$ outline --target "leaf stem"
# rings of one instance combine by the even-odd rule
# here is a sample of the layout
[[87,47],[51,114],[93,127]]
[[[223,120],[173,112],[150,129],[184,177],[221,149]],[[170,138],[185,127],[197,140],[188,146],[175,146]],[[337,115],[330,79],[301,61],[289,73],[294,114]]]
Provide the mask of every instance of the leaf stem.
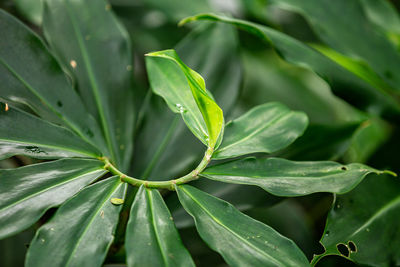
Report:
[[129,184],[134,186],[139,187],[143,185],[148,188],[167,189],[173,191],[175,190],[175,185],[179,185],[184,184],[199,178],[199,174],[205,169],[211,160],[212,155],[215,149],[209,147],[206,151],[204,157],[196,168],[188,174],[176,179],[165,181],[147,181],[128,176],[123,173],[116,168],[110,161],[107,157],[100,158],[105,164],[104,168],[113,174],[119,176],[122,182],[125,182]]

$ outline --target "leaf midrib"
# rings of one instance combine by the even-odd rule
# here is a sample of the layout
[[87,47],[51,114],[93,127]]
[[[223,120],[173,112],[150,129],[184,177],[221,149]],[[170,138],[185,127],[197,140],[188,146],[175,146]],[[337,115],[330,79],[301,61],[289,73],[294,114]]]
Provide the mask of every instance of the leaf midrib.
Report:
[[348,237],[350,238],[354,236],[369,225],[373,223],[376,219],[382,216],[388,211],[393,208],[397,205],[400,205],[400,196],[397,197],[382,207],[377,211],[362,225],[354,232]]
[[66,13],[71,22],[73,30],[77,39],[78,45],[80,49],[82,57],[89,79],[91,85],[92,91],[94,95],[102,126],[106,139],[107,144],[113,159],[116,160],[116,157],[114,148],[113,143],[111,139],[110,128],[107,122],[104,111],[102,108],[102,104],[99,91],[99,86],[96,78],[94,74],[88,53],[87,49],[83,40],[82,34],[79,28],[76,24],[75,17],[71,11],[69,7],[65,2],[65,0],[61,1],[64,5],[67,12]]
[[[91,174],[101,170],[102,169],[97,167],[96,169],[91,170],[88,172],[78,174],[69,179],[65,180],[62,182],[51,186],[24,197],[15,202],[13,202],[10,204],[1,208],[0,209],[0,213],[4,210],[16,205],[20,203],[30,199],[45,192],[57,187],[61,186],[68,183],[72,181],[72,180],[79,179],[79,177]],[[99,171],[99,176],[102,175]]]
[[[97,156],[96,154],[92,154],[89,152],[71,149],[68,147],[62,147],[45,144],[43,144],[35,142],[28,142],[16,140],[10,140],[2,138],[0,138],[0,141],[3,141],[7,143],[21,144],[32,145],[37,145],[43,147],[45,147],[57,150],[74,152],[75,153],[84,155],[89,156],[92,158]],[[0,145],[1,147],[1,143]]]
[[279,116],[272,120],[268,123],[243,138],[236,141],[228,145],[217,150],[216,153],[219,154],[223,151],[233,146],[235,146],[241,143],[246,141],[259,133],[267,128],[289,116],[293,114],[293,112],[289,111],[288,111],[284,114]]
[[120,181],[118,181],[110,191],[110,193],[104,198],[102,203],[95,211],[95,212],[91,214],[93,215],[84,229],[81,233],[76,243],[75,244],[73,249],[69,255],[69,256],[65,264],[65,266],[69,266],[69,262],[70,262],[75,252],[83,238],[88,230],[90,225],[92,224],[99,212],[104,206],[107,202],[108,200],[114,193],[117,189],[116,188],[120,186],[123,183]]
[[154,219],[156,217],[154,213],[153,206],[153,200],[151,195],[152,193],[147,191],[147,189],[144,189],[146,195],[147,195],[149,202],[149,207],[152,218],[151,219],[151,223],[153,227],[157,243],[158,246],[163,260],[165,265],[165,266],[169,266],[166,255],[165,254],[163,250],[163,248],[161,244],[161,240],[160,240],[158,231],[157,226]]
[[268,258],[273,262],[275,262],[278,266],[282,266],[282,264],[276,260],[276,259],[265,253],[260,249],[247,241],[247,240],[243,238],[221,222],[218,218],[214,217],[212,213],[211,213],[192,195],[183,187],[180,187],[196,204],[210,216],[213,220],[224,228],[229,232],[245,243],[249,245],[248,246],[253,248],[257,251],[262,255],[264,255]]

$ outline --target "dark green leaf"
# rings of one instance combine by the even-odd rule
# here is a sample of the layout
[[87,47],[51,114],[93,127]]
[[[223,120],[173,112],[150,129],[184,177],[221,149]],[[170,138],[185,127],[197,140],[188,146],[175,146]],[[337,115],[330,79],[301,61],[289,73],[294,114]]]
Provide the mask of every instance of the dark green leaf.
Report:
[[104,260],[114,237],[113,236],[117,223],[121,206],[116,206],[111,203],[111,198],[123,198],[126,188],[126,184],[120,182],[119,177],[112,177],[88,187],[62,205],[51,220],[39,229],[30,245],[27,256],[26,262],[26,266],[102,266]]
[[0,85],[1,94],[0,98],[12,102],[16,102],[26,104],[35,112],[43,118],[52,122],[66,126],[70,128],[88,142],[97,145],[103,152],[105,146],[104,141],[96,121],[87,112],[81,100],[78,95],[68,82],[66,77],[55,59],[48,51],[42,40],[34,33],[20,22],[5,12],[0,9],[0,39],[8,41],[0,42],[0,73],[2,81]]
[[285,106],[279,103],[272,102],[255,107],[237,119],[230,122],[226,125],[223,142],[213,155],[213,158],[217,159],[230,158],[252,153],[261,152],[270,153],[286,147],[302,134],[307,126],[308,122],[307,116],[302,112],[298,112],[292,111]]
[[0,103],[0,159],[9,157],[15,155],[25,155],[37,158],[83,157],[98,157],[100,154],[97,149],[81,140],[80,138],[67,129],[51,124],[25,112],[19,110],[7,104]]
[[229,265],[234,266],[308,266],[308,260],[294,242],[282,236],[270,227],[259,222],[241,213],[230,204],[205,193],[188,185],[176,187],[176,189],[180,200],[185,209],[194,217],[197,229],[203,240],[214,250],[220,253]]
[[[307,67],[313,70],[332,85],[332,89],[342,93],[344,92],[349,93],[349,89],[353,97],[357,97],[357,101],[364,106],[370,106],[375,108],[379,107],[378,112],[399,113],[399,105],[387,92],[383,93],[384,88],[377,90],[367,83],[369,79],[361,79],[356,75],[348,71],[338,64],[320,53],[316,50],[289,36],[268,27],[242,20],[209,14],[202,14],[192,17],[190,17],[182,21],[181,24],[195,20],[205,20],[218,21],[234,25],[257,36],[265,42],[272,43],[286,61],[303,67]],[[342,84],[346,84],[345,88]]]
[[79,0],[75,1],[63,0],[44,0],[44,9],[43,27],[46,38],[66,69],[70,71],[76,80],[78,89],[87,108],[100,124],[113,160],[121,170],[126,171],[130,162],[132,151],[134,120],[135,115],[133,106],[132,87],[132,65],[129,38],[124,28],[117,20],[111,11],[111,6],[103,0],[91,1]]
[[355,187],[367,175],[371,173],[376,173],[381,174],[382,172],[364,165],[355,163],[347,165],[343,165],[335,162],[324,161],[310,162],[296,162],[278,158],[256,159],[255,157],[238,160],[211,166],[200,174],[207,178],[229,183],[246,184],[259,186],[270,193],[279,196],[297,196],[319,192],[346,193]]
[[25,229],[38,220],[49,208],[57,206],[61,204],[85,186],[89,184],[106,172],[103,168],[103,163],[95,160],[75,159],[60,159],[62,160],[28,166],[15,169],[0,170],[0,199],[2,199],[0,206],[0,225],[2,225],[0,232],[0,238],[7,237]]
[[147,54],[146,64],[151,86],[154,92],[163,97],[172,111],[181,114],[185,122],[194,135],[202,141],[207,146],[213,148],[218,145],[218,140],[221,140],[220,135],[223,131],[223,113],[210,94],[207,92],[203,78],[196,72],[187,67],[180,59],[174,50],[166,50]]
[[360,1],[336,0],[337,1],[325,0],[311,0],[307,1],[299,0],[280,0],[276,2],[278,6],[301,14],[309,21],[313,28],[322,40],[336,50],[347,55],[363,59],[376,73],[396,90],[400,90],[400,76],[397,71],[400,67],[400,55],[392,44],[379,33],[375,29],[364,13]]
[[316,256],[313,260],[315,264],[322,256],[329,255],[337,255],[348,256],[348,258],[362,265],[377,266],[397,266],[400,262],[400,233],[398,225],[400,218],[400,183],[398,178],[383,176],[370,176],[351,192],[345,195],[337,197],[328,216],[327,222],[324,233],[320,241],[326,250],[324,254]]
[[154,190],[146,189],[142,186],[139,190],[133,203],[127,228],[126,239],[127,260],[128,266],[195,266],[189,253],[183,245],[173,222],[171,215],[158,190]]

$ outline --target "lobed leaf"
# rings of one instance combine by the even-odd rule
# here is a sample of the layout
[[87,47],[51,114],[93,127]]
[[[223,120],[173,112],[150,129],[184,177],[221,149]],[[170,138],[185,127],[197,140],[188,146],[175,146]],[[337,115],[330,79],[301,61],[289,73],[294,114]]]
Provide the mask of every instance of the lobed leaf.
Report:
[[227,202],[218,199],[193,187],[186,185],[175,187],[180,201],[186,210],[195,220],[197,229],[202,239],[214,250],[221,254],[227,263],[231,266],[309,266],[308,260],[294,242],[281,235],[268,226],[257,221],[240,212]]
[[15,155],[24,155],[36,158],[50,158],[73,157],[97,157],[101,154],[96,148],[86,142],[70,131],[64,128],[47,122],[27,113],[15,108],[8,104],[0,103],[0,159],[6,158]]
[[62,205],[49,222],[40,227],[30,245],[27,253],[25,265],[29,267],[32,266],[102,266],[108,250],[114,238],[113,234],[117,225],[120,210],[122,206],[116,206],[111,203],[111,198],[123,198],[126,188],[126,184],[122,183],[119,178],[115,176],[103,181],[88,187]]
[[295,112],[290,110],[285,106],[279,103],[269,103],[255,107],[240,117],[228,123],[225,128],[223,141],[218,149],[213,154],[214,159],[230,158],[252,153],[260,152],[271,153],[284,148],[294,141],[298,137],[303,133],[308,123],[308,117],[302,112]]
[[193,261],[189,253],[183,245],[173,222],[171,215],[158,190],[147,189],[142,186],[137,193],[131,209],[129,222],[127,228],[125,245],[127,252],[127,260],[128,266],[195,266]]
[[60,160],[38,164],[12,169],[0,170],[0,199],[2,199],[0,206],[0,238],[4,238],[26,229],[38,220],[49,208],[57,206],[61,204],[81,189],[103,175],[106,171],[103,168],[103,163],[97,160],[75,159],[62,159]]
[[65,68],[73,75],[87,110],[96,118],[100,125],[109,151],[114,162],[122,171],[126,171],[131,160],[135,113],[133,105],[132,72],[132,67],[129,37],[124,28],[112,13],[110,4],[103,0],[92,1],[78,0],[44,0],[44,6],[43,29],[47,40]]
[[222,137],[220,136],[223,130],[223,115],[222,111],[205,88],[205,83],[202,77],[197,73],[186,66],[180,59],[174,50],[166,50],[147,54],[146,64],[151,86],[154,92],[164,98],[171,110],[182,115],[185,122],[194,135],[202,141],[207,146],[213,148],[218,145],[217,143]]
[[371,173],[383,174],[383,172],[364,165],[355,163],[347,165],[343,165],[335,162],[326,161],[306,162],[298,162],[277,158],[248,158],[239,160],[232,161],[209,167],[200,174],[200,175],[210,179],[231,183],[254,185],[258,186],[270,193],[279,196],[298,196],[310,194],[317,192],[327,192],[343,194],[353,189],[367,175]]

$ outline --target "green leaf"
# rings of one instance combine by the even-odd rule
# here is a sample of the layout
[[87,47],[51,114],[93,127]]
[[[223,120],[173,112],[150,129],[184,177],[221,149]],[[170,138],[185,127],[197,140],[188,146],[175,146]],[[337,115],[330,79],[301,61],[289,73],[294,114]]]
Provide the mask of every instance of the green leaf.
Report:
[[42,0],[14,0],[16,6],[18,10],[25,18],[31,22],[36,25],[40,25],[42,21]]
[[400,67],[400,55],[394,46],[378,32],[363,11],[360,1],[339,0],[335,1],[325,0],[312,0],[308,1],[296,0],[285,0],[281,1],[276,1],[277,5],[282,8],[300,13],[311,25],[319,37],[326,43],[334,49],[349,56],[360,58],[366,61],[371,68],[383,79],[397,91],[400,90],[400,76],[397,71]]
[[[162,98],[152,93],[147,107],[141,111],[144,115],[143,124],[137,136],[134,151],[142,156],[135,158],[133,175],[145,179],[150,178],[171,177],[185,173],[192,164],[202,156],[203,146],[192,134],[180,118],[180,114],[171,113]],[[224,112],[230,112],[235,103],[241,87],[242,73],[238,48],[238,41],[235,28],[226,25],[213,23],[200,25],[188,34],[176,47],[176,51],[190,68],[195,69],[207,80],[207,87],[212,93]],[[227,93],[231,97],[226,97]]]
[[[293,64],[303,67],[310,68],[332,85],[332,89],[337,93],[344,92],[349,93],[349,89],[353,97],[356,97],[358,102],[365,106],[370,106],[375,108],[379,107],[379,112],[388,113],[394,112],[398,114],[399,110],[399,105],[388,92],[382,93],[382,90],[377,90],[367,83],[369,79],[360,79],[360,77],[352,73],[314,49],[295,39],[271,28],[242,20],[219,16],[212,14],[201,14],[196,16],[187,18],[179,22],[182,24],[192,21],[199,20],[205,20],[218,21],[234,25],[255,35],[267,43],[271,43],[285,60]],[[344,83],[348,86],[343,87]]]
[[69,127],[82,138],[88,142],[94,144],[105,153],[106,153],[104,140],[99,127],[93,117],[88,114],[79,96],[71,86],[68,81],[64,73],[54,57],[50,54],[42,40],[33,32],[15,18],[0,9],[0,38],[8,41],[4,42],[0,42],[0,73],[2,81],[0,85],[1,94],[1,98],[9,102],[18,102],[29,106],[33,111],[46,120]]
[[255,159],[257,158],[246,158],[209,167],[199,175],[211,179],[229,183],[246,184],[259,186],[271,194],[279,196],[298,196],[305,195],[317,192],[327,192],[343,194],[353,189],[367,174],[374,173],[382,174],[383,172],[364,165],[355,163],[347,165],[343,165],[335,162],[326,161],[306,162],[298,162],[277,158]]
[[202,239],[214,250],[221,254],[229,266],[309,266],[308,260],[294,242],[281,235],[268,226],[257,221],[240,212],[230,204],[192,187],[187,185],[176,187],[180,201],[186,210],[195,220],[197,229]]
[[224,120],[222,111],[205,88],[205,83],[202,77],[197,73],[186,66],[180,59],[174,50],[166,50],[147,54],[146,64],[151,86],[154,92],[164,98],[171,110],[182,115],[185,122],[194,135],[210,148],[218,146],[217,142],[223,129],[223,124]]
[[126,237],[127,262],[129,266],[195,266],[193,261],[189,253],[183,245],[173,222],[171,215],[160,194],[157,190],[146,189],[142,186],[137,193],[130,213],[130,217],[127,228]]
[[112,177],[88,187],[62,205],[51,220],[40,228],[37,232],[29,247],[25,266],[102,266],[104,260],[114,237],[113,235],[116,227],[121,207],[113,205],[110,200],[114,197],[123,198],[126,188],[126,184],[120,182],[119,177]]
[[[329,214],[323,236],[320,242],[324,246],[326,250],[324,254],[316,256],[313,260],[314,264],[325,255],[339,255],[346,256],[350,259],[361,265],[378,266],[396,266],[400,261],[400,240],[398,224],[400,217],[400,184],[399,180],[392,177],[384,176],[370,176],[351,192],[342,196],[337,197]],[[337,249],[341,249],[342,253]]]
[[290,144],[303,133],[308,123],[308,117],[302,112],[298,112],[292,111],[282,104],[273,102],[255,107],[237,119],[230,122],[226,125],[223,142],[213,155],[214,159],[230,158],[252,153],[260,152],[271,153],[284,148]]
[[12,169],[0,170],[0,199],[2,199],[0,206],[0,239],[14,234],[27,228],[37,221],[44,213],[48,209],[59,205],[72,196],[82,188],[101,176],[106,172],[103,168],[103,163],[95,160],[75,159],[63,159],[55,161]]
[[73,133],[65,128],[54,125],[40,119],[34,116],[19,110],[7,104],[0,103],[0,159],[6,158],[15,155],[25,155],[37,158],[83,157],[98,157],[100,154],[96,148],[83,141]]
[[280,102],[286,105],[291,109],[304,111],[309,118],[311,124],[315,123],[322,124],[334,124],[352,121],[360,121],[366,119],[361,113],[348,103],[337,96],[333,94],[329,84],[311,70],[300,66],[296,66],[288,63],[279,57],[278,53],[270,49],[266,51],[256,52],[250,50],[243,53],[245,73],[243,91],[241,95],[240,102],[244,109],[246,110],[258,105],[273,101]]
[[111,6],[103,0],[90,1],[80,0],[71,1],[67,0],[44,0],[44,10],[43,27],[46,38],[65,68],[72,74],[76,81],[77,87],[88,110],[99,122],[113,161],[122,171],[126,171],[129,165],[132,152],[133,133],[135,114],[133,105],[132,72],[132,67],[129,37],[123,27],[110,10]]

